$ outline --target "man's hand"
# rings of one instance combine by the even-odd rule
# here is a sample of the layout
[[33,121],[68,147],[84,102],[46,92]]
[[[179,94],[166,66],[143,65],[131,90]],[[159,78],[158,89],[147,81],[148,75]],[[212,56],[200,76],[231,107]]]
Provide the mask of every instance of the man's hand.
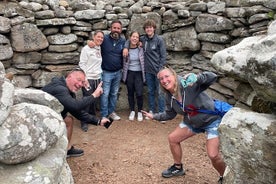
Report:
[[102,80],[98,85],[96,89],[92,94],[93,97],[96,98],[100,96],[103,92],[102,84]]
[[105,123],[110,122],[110,120],[108,118],[104,117],[103,117],[100,122],[100,126],[104,126]]
[[89,81],[86,79],[83,84],[83,86],[88,92],[91,88]]
[[125,48],[123,50],[123,57],[127,57],[128,55],[128,50],[129,49]]
[[87,44],[90,48],[94,48],[95,46],[95,42],[91,40],[89,40],[88,39]]

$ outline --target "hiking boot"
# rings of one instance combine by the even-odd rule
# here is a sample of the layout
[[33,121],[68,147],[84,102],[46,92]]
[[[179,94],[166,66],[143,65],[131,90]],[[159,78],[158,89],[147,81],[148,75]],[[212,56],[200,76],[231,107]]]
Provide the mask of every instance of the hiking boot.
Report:
[[218,182],[218,184],[223,184],[223,176],[220,176]]
[[72,157],[78,157],[83,155],[84,154],[83,150],[79,149],[75,149],[72,145],[71,147],[67,152],[67,158]]
[[133,121],[135,117],[135,111],[131,111],[130,115],[129,116],[129,120]]
[[169,178],[173,176],[180,176],[185,174],[185,172],[182,166],[182,164],[179,164],[180,167],[181,165],[181,168],[177,168],[176,166],[178,166],[178,163],[177,165],[175,164],[173,165],[166,170],[162,172],[162,176],[166,178]]
[[[149,120],[151,118],[145,117],[146,120]],[[149,111],[149,113],[153,114],[153,111]]]
[[114,120],[120,120],[121,118],[114,112],[110,114],[109,117],[113,119]]
[[143,116],[141,112],[138,112],[137,120],[139,121],[143,121]]
[[88,130],[88,124],[86,123],[81,122],[81,129],[85,132],[89,131]]

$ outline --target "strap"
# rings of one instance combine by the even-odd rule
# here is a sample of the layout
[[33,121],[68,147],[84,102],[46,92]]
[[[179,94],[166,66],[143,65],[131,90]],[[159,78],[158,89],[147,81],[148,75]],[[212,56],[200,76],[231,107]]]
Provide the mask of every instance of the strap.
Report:
[[[189,112],[196,112],[208,114],[214,115],[218,115],[218,113],[216,111],[204,109],[201,109],[197,108],[199,109],[194,109],[187,107],[184,106],[184,111]],[[183,104],[182,104],[177,100],[175,98],[175,100],[180,107],[183,108]]]

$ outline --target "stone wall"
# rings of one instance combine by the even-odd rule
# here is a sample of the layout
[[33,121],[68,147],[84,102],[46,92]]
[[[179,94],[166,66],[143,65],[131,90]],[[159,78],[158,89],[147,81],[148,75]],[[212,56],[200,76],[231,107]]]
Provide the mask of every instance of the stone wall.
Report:
[[[143,35],[142,25],[145,19],[150,18],[154,19],[157,24],[156,32],[164,38],[167,48],[167,62],[181,74],[188,72],[198,72],[206,70],[213,71],[219,74],[221,78],[208,92],[213,96],[227,101],[232,104],[240,103],[251,107],[254,95],[250,95],[252,88],[247,82],[217,71],[210,62],[213,55],[217,52],[240,42],[243,38],[256,35],[266,34],[267,27],[275,16],[276,5],[275,1],[262,0],[258,1],[232,1],[228,0],[220,1],[199,1],[195,0],[185,1],[158,0],[151,1],[143,0],[107,1],[85,0],[87,1],[61,0],[13,0],[8,2],[0,2],[0,60],[4,65],[7,73],[13,73],[15,85],[23,88],[30,87],[39,88],[47,84],[52,77],[63,75],[78,64],[80,51],[88,38],[90,32],[96,30],[103,30],[108,33],[110,22],[115,19],[121,20],[123,24],[123,36],[127,36],[130,31],[137,30]],[[126,103],[119,95],[119,107],[127,109]],[[123,85],[120,93],[126,93]]]

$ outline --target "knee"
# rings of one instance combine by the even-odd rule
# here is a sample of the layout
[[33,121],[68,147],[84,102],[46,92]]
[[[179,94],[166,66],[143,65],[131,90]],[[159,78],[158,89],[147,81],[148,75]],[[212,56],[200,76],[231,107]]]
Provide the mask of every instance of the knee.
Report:
[[172,144],[177,143],[176,139],[174,135],[175,134],[169,134],[168,139],[169,143]]
[[218,152],[211,152],[213,153],[208,153],[208,156],[211,161],[215,161],[220,159],[220,156]]
[[72,127],[73,125],[73,117],[71,116],[66,116],[64,119],[65,125],[66,123],[66,128]]

